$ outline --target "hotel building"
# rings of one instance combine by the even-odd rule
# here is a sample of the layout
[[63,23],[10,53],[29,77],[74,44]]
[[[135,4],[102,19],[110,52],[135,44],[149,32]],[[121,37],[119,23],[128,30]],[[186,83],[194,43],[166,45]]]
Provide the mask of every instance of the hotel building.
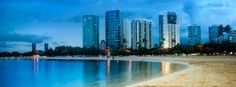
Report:
[[99,46],[99,17],[94,15],[84,15],[83,18],[83,47],[89,48],[92,47],[98,48]]
[[177,18],[177,14],[173,12],[168,12],[166,13],[162,14],[164,15],[159,15],[159,21],[160,35],[159,33],[160,37],[160,47],[163,48],[172,48],[178,44],[180,43],[180,39],[178,38],[180,38],[179,33],[179,26]]
[[105,14],[105,32],[106,30],[105,34],[106,33],[105,37],[106,41],[106,46],[110,48],[112,50],[117,50],[122,48],[124,46],[122,46],[124,36],[123,38],[123,18],[122,14],[120,10],[109,10],[111,11],[107,11]]
[[151,21],[145,20],[132,20],[131,27],[131,47],[134,49],[139,49],[139,47],[141,47],[149,49],[151,48],[152,39],[151,38],[151,32],[152,26]]
[[190,46],[194,46],[198,44],[201,44],[201,30],[200,26],[194,25],[190,25],[192,26],[188,26],[188,36],[189,44]]

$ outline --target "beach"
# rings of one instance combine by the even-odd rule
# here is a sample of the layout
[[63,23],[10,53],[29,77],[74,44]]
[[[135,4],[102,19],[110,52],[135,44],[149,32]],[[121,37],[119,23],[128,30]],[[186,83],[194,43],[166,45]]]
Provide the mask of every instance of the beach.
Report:
[[185,69],[162,77],[157,78],[142,82],[134,84],[127,86],[128,87],[235,87],[236,85],[236,57],[234,56],[188,56],[186,57],[151,57],[143,58],[145,62],[145,60],[150,61],[150,60],[155,61],[159,61],[176,62],[186,64],[188,64],[188,68]]

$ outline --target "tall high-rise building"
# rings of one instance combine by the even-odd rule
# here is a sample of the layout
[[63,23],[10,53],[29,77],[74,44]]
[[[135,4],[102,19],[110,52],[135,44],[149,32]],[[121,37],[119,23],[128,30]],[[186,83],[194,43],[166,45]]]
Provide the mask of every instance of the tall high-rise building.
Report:
[[121,11],[117,10],[109,10],[111,11],[107,11],[105,14],[105,28],[106,34],[105,39],[106,37],[106,43],[107,47],[111,48],[112,50],[116,50],[122,48],[123,42],[122,43],[123,37],[123,17]]
[[129,48],[130,47],[129,42],[130,44],[130,31],[129,33],[130,28],[129,24],[130,24],[128,20],[124,20],[124,24],[123,28],[124,26],[123,31],[123,37],[124,35],[123,42],[123,47],[125,48]]
[[219,43],[218,33],[219,31],[219,26],[217,25],[213,25],[209,27],[209,42],[212,43]]
[[49,49],[49,45],[50,44],[46,43],[44,45],[44,51],[47,51]]
[[199,44],[201,44],[201,30],[200,26],[194,25],[190,25],[192,26],[188,26],[188,35],[189,45],[192,46]]
[[99,48],[99,17],[94,15],[84,15],[83,18],[83,47],[89,48],[92,47]]
[[32,52],[36,52],[36,43],[32,43]]
[[152,30],[151,22],[147,20],[133,20],[131,24],[131,47],[134,49],[138,49],[139,47],[143,47],[149,49],[151,48],[151,42],[152,44],[151,35],[151,28]]
[[179,37],[180,39],[179,32],[179,26],[177,18],[177,14],[173,12],[168,12],[166,13],[162,14],[164,15],[159,15],[159,21],[160,35],[159,33],[160,37],[160,47],[163,48],[172,48],[178,44],[180,43]]
[[231,30],[230,37],[230,42],[232,43],[236,43],[236,30]]

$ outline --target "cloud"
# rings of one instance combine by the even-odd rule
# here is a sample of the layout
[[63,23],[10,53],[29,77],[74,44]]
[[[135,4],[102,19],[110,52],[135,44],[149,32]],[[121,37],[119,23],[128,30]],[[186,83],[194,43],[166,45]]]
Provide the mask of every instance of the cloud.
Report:
[[43,40],[47,40],[51,38],[44,36],[30,35],[24,35],[13,33],[11,34],[1,34],[0,37],[0,42],[20,42],[35,43],[41,43],[45,41]]
[[210,3],[205,6],[212,7],[223,7],[225,5],[222,3]]

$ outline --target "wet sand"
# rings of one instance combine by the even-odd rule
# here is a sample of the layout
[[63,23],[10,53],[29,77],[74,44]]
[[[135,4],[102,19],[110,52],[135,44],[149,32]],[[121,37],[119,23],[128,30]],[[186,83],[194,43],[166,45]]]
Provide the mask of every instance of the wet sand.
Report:
[[186,57],[161,57],[163,58],[155,57],[148,57],[145,59],[149,60],[153,60],[175,62],[183,63],[188,64],[188,68],[181,71],[170,74],[165,76],[150,80],[138,83],[128,86],[126,87],[236,87],[236,56],[199,56],[201,57],[195,56],[190,56]]

